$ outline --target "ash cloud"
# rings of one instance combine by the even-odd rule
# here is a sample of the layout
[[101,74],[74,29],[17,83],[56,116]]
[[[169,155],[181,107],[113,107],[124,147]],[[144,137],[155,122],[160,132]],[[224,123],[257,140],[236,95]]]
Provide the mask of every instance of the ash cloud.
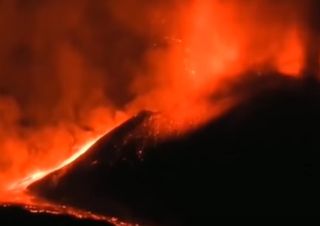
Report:
[[[205,29],[196,34],[190,22],[195,8],[204,2],[210,6],[210,1],[192,0],[157,1],[111,0],[1,0],[0,5],[0,28],[1,32],[0,57],[0,186],[36,170],[52,166],[72,153],[77,146],[94,135],[102,132],[128,116],[134,111],[144,108],[177,109],[183,112],[196,104],[202,103],[199,99],[216,89],[216,85],[203,88],[204,83],[216,83],[216,77],[204,80],[198,84],[188,78],[193,76],[185,66],[185,47],[189,44],[197,49],[199,45],[192,42],[211,41],[210,37],[202,39],[208,35]],[[210,30],[218,24],[217,32],[224,32],[228,27],[239,26],[239,33],[245,36],[240,50],[246,55],[221,63],[231,64],[241,61],[241,71],[246,70],[253,65],[247,59],[257,59],[259,66],[277,55],[278,49],[284,39],[282,32],[292,25],[297,26],[304,46],[306,71],[313,73],[318,64],[319,56],[319,48],[313,48],[319,41],[319,17],[316,11],[319,7],[318,1],[270,1],[262,0],[241,2],[216,0],[211,3],[221,11],[207,11],[214,14],[212,19],[221,19],[221,21],[209,21]],[[186,103],[185,98],[190,98],[198,89],[205,90],[194,102]],[[201,53],[196,50],[189,60],[198,60]],[[208,106],[200,107],[199,113],[209,112]],[[232,44],[234,38],[226,31],[226,40],[230,39]],[[229,16],[223,14],[224,9],[233,15]],[[270,53],[265,54],[266,47],[270,47]],[[235,21],[223,21],[232,17]],[[216,50],[216,45],[212,44],[212,49]],[[206,63],[198,63],[206,68]],[[200,116],[191,114],[192,118]]]

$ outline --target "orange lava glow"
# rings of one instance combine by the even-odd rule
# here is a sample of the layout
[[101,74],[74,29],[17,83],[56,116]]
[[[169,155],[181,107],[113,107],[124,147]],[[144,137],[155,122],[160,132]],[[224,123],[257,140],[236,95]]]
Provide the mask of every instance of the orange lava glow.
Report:
[[27,177],[22,179],[22,180],[9,185],[8,190],[22,190],[26,188],[32,183],[36,181],[41,179],[47,175],[68,165],[69,164],[74,161],[86,152],[92,145],[96,143],[96,141],[100,139],[103,135],[101,135],[96,138],[89,141],[85,144],[79,148],[79,150],[69,157],[61,162],[60,164],[52,168],[45,170],[39,171],[32,173],[31,174],[31,175]]
[[[49,159],[52,157],[50,156],[44,156],[41,163],[35,166],[31,166],[20,172],[20,174],[3,175],[1,183],[0,196],[0,200],[7,202],[13,202],[17,201],[21,202],[21,200],[24,197],[23,192],[30,184],[44,177],[50,173],[54,171],[58,170],[69,164],[75,160],[87,151],[98,139],[114,127],[108,127],[110,128],[105,128],[104,132],[99,135],[91,134],[91,136],[86,136],[82,139],[84,140],[83,144],[77,144],[73,145],[72,149],[74,150],[69,156],[65,155],[69,151],[61,150],[63,155],[56,154],[58,158]],[[62,142],[61,147],[61,148],[65,147]]]
[[17,205],[27,210],[31,213],[37,214],[40,213],[44,213],[52,215],[66,215],[81,219],[85,219],[98,221],[102,222],[111,223],[116,226],[138,226],[138,224],[134,224],[122,221],[115,217],[111,217],[99,215],[86,211],[59,204],[51,203],[47,201],[43,200],[25,192],[27,187],[34,182],[41,179],[47,175],[68,165],[77,159],[82,155],[101,138],[105,133],[90,140],[79,148],[75,153],[66,159],[62,161],[59,165],[43,170],[31,173],[30,175],[20,180],[18,180],[11,184],[1,193],[0,200],[3,204],[0,206],[3,207]]
[[175,12],[175,21],[171,21],[169,15],[167,23],[169,36],[165,37],[167,41],[167,48],[153,48],[149,53],[147,59],[152,80],[138,77],[134,87],[136,91],[151,85],[152,90],[145,95],[139,96],[131,105],[135,109],[147,108],[165,114],[170,123],[162,124],[161,130],[165,131],[172,130],[185,131],[221,114],[240,100],[242,94],[220,96],[220,93],[232,91],[231,82],[238,79],[249,71],[259,74],[266,72],[276,73],[301,79],[305,61],[305,46],[304,39],[305,31],[301,26],[299,20],[294,15],[290,14],[290,10],[294,11],[299,5],[293,4],[289,6],[281,3],[273,5],[265,1],[252,1],[246,4],[234,1],[192,0],[187,6],[179,7]]
[[[88,0],[47,1],[39,6],[17,6],[20,1],[14,0],[3,0],[0,6],[0,21],[8,21],[8,24],[0,22],[0,27],[3,31],[3,40],[0,44],[0,78],[2,82],[0,88],[0,199],[8,202],[15,201],[15,194],[21,193],[28,185],[54,171],[68,165],[84,153],[104,134],[116,125],[143,109],[162,113],[164,121],[155,124],[159,136],[169,136],[174,132],[183,133],[204,123],[222,114],[229,108],[241,100],[241,93],[234,93],[230,84],[248,72],[256,75],[263,73],[278,73],[300,79],[304,70],[308,44],[306,40],[310,32],[303,22],[306,10],[300,1],[280,1],[276,4],[267,1],[199,0],[176,0],[171,3],[164,1],[142,1],[138,3],[127,0],[121,1],[92,1]],[[33,11],[29,7],[36,7]]]
[[38,199],[36,205],[31,202],[26,202],[24,201],[20,203],[16,201],[16,204],[1,204],[0,207],[7,207],[14,206],[18,204],[23,208],[34,214],[39,214],[43,213],[51,215],[65,215],[74,217],[74,218],[91,220],[108,223],[108,225],[111,223],[116,226],[139,226],[139,224],[133,223],[125,222],[115,217],[109,217],[95,214],[90,212],[77,209],[63,205],[58,205],[49,203],[39,200]]
[[295,76],[299,76],[302,70],[303,70],[304,54],[303,44],[301,38],[300,40],[297,31],[293,29],[289,34],[287,39],[285,43],[283,45],[283,51],[280,52],[277,59],[276,66],[279,72],[288,75]]

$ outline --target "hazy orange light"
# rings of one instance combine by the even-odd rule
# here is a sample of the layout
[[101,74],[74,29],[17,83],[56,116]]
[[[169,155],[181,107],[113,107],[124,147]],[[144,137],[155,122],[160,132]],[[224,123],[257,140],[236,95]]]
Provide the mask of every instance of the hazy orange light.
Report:
[[12,184],[8,185],[8,190],[23,190],[27,187],[32,183],[43,178],[44,177],[49,174],[64,167],[77,159],[82,155],[104,135],[101,135],[87,142],[76,151],[73,155],[68,158],[64,160],[58,165],[52,168],[35,172],[29,174],[31,175],[27,177]]

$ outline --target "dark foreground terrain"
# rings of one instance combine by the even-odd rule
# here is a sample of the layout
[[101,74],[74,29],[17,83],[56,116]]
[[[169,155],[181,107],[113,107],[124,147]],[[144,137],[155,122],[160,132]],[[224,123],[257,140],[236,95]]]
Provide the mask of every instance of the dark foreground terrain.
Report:
[[[235,92],[251,89],[254,94],[219,118],[183,137],[179,137],[159,143],[147,132],[148,126],[152,113],[144,112],[125,123],[101,139],[92,149],[66,169],[55,172],[29,187],[29,191],[47,199],[95,211],[99,213],[118,216],[127,219],[142,222],[152,222],[158,225],[184,225],[198,219],[210,221],[212,216],[221,215],[319,215],[319,171],[320,161],[319,157],[320,143],[320,86],[315,82],[273,76],[266,78],[258,78],[238,87]],[[139,151],[143,149],[143,154]]]
[[82,226],[113,226],[113,224],[105,222],[94,220],[76,218],[69,215],[59,214],[52,214],[44,212],[33,213],[21,206],[16,205],[12,205],[8,206],[2,205],[4,206],[0,206],[0,225],[5,226],[22,226],[26,225],[35,226],[71,226],[75,225]]

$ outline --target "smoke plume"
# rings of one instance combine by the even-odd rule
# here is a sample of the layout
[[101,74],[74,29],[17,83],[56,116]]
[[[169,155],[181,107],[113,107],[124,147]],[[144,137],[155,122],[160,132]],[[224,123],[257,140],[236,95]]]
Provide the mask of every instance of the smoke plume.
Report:
[[11,183],[41,169],[51,168],[73,153],[88,140],[107,131],[115,125],[140,110],[145,109],[162,112],[171,123],[169,129],[184,130],[197,125],[220,114],[237,100],[237,96],[233,95],[212,99],[215,94],[231,88],[228,83],[249,71],[261,72],[274,71],[300,79],[303,73],[313,75],[318,73],[319,59],[319,19],[317,15],[318,2],[310,0],[306,1],[290,0],[275,1],[259,0],[238,1],[234,0],[158,0],[154,1],[114,0],[0,0],[0,7],[0,81],[0,187],[5,189]]

